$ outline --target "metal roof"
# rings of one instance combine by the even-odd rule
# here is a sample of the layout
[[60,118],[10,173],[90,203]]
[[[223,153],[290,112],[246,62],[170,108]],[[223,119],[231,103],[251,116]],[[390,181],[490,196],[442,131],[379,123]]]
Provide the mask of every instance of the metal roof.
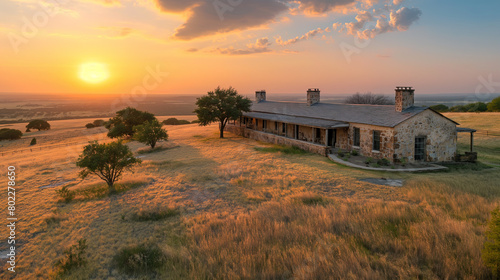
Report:
[[394,127],[400,123],[428,109],[427,107],[417,107],[415,106],[408,108],[402,112],[395,111],[394,105],[380,105],[348,104],[318,103],[308,107],[306,103],[286,102],[262,101],[260,102],[254,102],[251,108],[251,112],[244,113],[243,116],[251,116],[248,114],[263,113],[270,115],[301,117],[310,122],[306,124],[313,126],[313,122],[319,122],[320,120],[350,123],[357,123],[381,126],[390,127]]
[[456,131],[459,132],[476,132],[477,130],[469,128],[461,127],[456,127]]
[[281,122],[300,125],[305,125],[313,127],[324,128],[336,128],[349,127],[349,123],[331,120],[327,120],[314,118],[291,116],[287,115],[274,114],[253,112],[249,112],[244,114],[244,116],[252,118],[262,119]]

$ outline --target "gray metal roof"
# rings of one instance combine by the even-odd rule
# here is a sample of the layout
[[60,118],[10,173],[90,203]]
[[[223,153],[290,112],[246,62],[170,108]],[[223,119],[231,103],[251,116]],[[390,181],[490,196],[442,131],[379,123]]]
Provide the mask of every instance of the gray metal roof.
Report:
[[[319,103],[308,107],[306,103],[286,102],[262,101],[258,103],[254,102],[251,108],[251,112],[242,114],[249,117],[249,114],[262,113],[284,116],[304,117],[316,121],[322,120],[353,123],[358,123],[389,127],[394,127],[400,123],[428,109],[427,107],[417,107],[415,106],[408,108],[402,112],[395,111],[394,105],[375,105]],[[312,125],[310,122],[308,125]]]
[[314,118],[291,116],[287,115],[273,114],[253,112],[249,112],[244,114],[246,116],[252,118],[262,119],[281,122],[287,123],[291,124],[304,125],[321,128],[336,128],[349,127],[349,123],[331,120],[327,120]]
[[476,132],[477,130],[469,128],[461,127],[456,127],[456,131],[459,132]]

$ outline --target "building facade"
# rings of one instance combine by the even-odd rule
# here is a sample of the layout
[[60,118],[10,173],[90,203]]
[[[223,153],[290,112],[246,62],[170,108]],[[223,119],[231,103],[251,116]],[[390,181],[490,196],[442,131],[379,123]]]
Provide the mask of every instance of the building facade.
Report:
[[334,150],[339,149],[346,151],[358,150],[361,155],[378,159],[385,158],[394,162],[404,160],[410,162],[418,161],[439,162],[455,160],[457,135],[457,123],[436,112],[429,108],[414,106],[414,89],[410,87],[397,87],[395,91],[395,105],[365,105],[320,103],[320,89],[308,89],[306,103],[267,101],[266,91],[258,91],[250,112],[245,112],[238,122],[226,128],[231,131],[242,136],[266,142],[284,145],[295,146],[305,150],[326,156]]

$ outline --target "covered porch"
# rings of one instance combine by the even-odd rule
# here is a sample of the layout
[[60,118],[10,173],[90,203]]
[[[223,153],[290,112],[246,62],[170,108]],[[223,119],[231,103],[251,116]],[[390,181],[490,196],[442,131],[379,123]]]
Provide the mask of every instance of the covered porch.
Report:
[[456,130],[457,134],[460,133],[470,133],[470,150],[469,152],[465,152],[465,154],[456,154],[456,161],[463,162],[475,162],[477,159],[477,152],[474,152],[474,133],[477,131],[474,129],[461,127],[457,127]]

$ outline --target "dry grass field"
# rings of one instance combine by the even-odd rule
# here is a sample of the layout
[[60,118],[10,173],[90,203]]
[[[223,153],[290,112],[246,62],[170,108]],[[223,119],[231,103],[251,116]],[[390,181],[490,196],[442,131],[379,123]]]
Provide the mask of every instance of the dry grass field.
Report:
[[[227,133],[225,139],[218,139],[217,126],[201,127],[196,125],[166,126],[170,140],[160,143],[157,151],[148,153],[148,147],[136,142],[126,143],[144,162],[132,173],[126,173],[120,183],[123,191],[115,195],[97,194],[105,183],[96,179],[79,180],[75,162],[85,142],[91,140],[108,141],[103,128],[83,129],[88,120],[52,121],[53,130],[27,133],[19,142],[0,141],[2,175],[0,182],[5,187],[7,166],[15,166],[17,174],[16,200],[18,217],[16,279],[56,279],[55,261],[63,256],[63,251],[83,238],[87,241],[87,264],[59,277],[66,279],[355,279],[488,279],[493,277],[481,261],[481,252],[490,211],[500,204],[500,173],[498,167],[476,170],[472,168],[454,169],[447,172],[403,174],[361,171],[334,164],[324,157],[306,153],[268,153],[254,148],[271,146]],[[157,271],[146,274],[123,274],[112,260],[122,248],[139,244],[156,244],[165,255],[165,262]],[[480,154],[480,158],[493,162],[499,159],[500,140],[477,139],[478,148],[488,152],[488,156]],[[476,124],[486,125],[483,129],[493,129],[499,121],[486,122],[493,118],[488,114],[484,119],[456,119],[465,126],[476,128]],[[380,177],[405,180],[403,187],[376,185],[360,180]],[[11,154],[13,150],[28,148],[32,136],[40,140],[37,145],[68,144],[64,146]],[[65,186],[79,193],[71,203],[61,202],[55,191]],[[7,249],[7,227],[1,227],[0,252]],[[143,218],[167,210],[172,214],[157,220]],[[5,270],[7,266],[3,259],[0,279],[8,279],[13,275]],[[7,200],[3,199],[0,209],[6,224]],[[446,115],[454,119],[466,115]]]

